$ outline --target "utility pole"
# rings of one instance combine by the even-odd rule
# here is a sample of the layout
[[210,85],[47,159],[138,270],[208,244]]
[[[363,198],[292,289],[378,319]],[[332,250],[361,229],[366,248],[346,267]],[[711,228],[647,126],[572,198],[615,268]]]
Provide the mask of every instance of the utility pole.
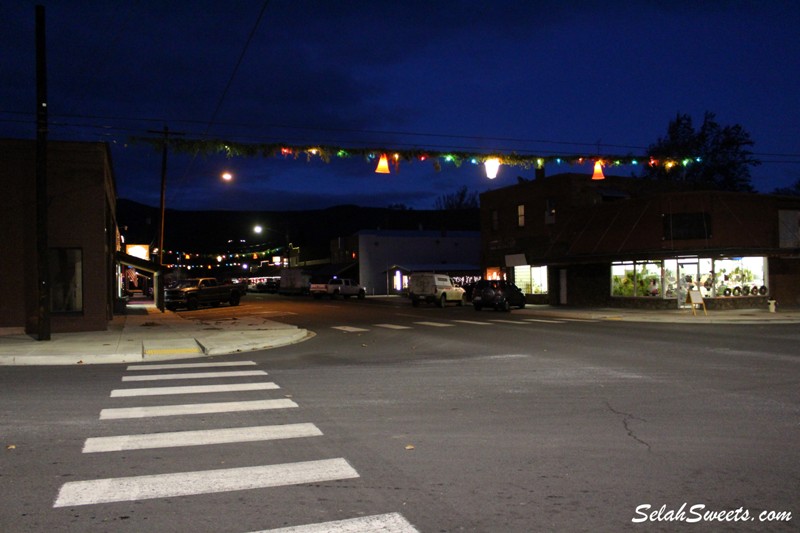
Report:
[[181,135],[184,133],[176,132],[170,132],[168,127],[165,125],[162,132],[152,130],[148,130],[149,133],[162,133],[164,137],[162,147],[161,180],[160,203],[160,223],[158,249],[159,264],[162,268],[158,274],[154,288],[154,292],[157,308],[163,312],[165,308],[164,301],[163,281],[160,276],[163,276],[163,263],[164,243],[165,228],[166,194],[167,164],[169,135]]
[[48,124],[47,101],[45,16],[45,7],[38,4],[35,8],[36,58],[36,77],[37,123],[35,172],[36,192],[36,238],[37,260],[37,337],[39,341],[51,340],[50,306],[51,302],[50,294],[48,235],[47,162],[47,144]]
[[164,233],[165,225],[166,186],[167,168],[168,142],[169,130],[167,126],[164,126],[163,132],[164,138],[162,149],[161,178],[160,203],[160,226],[159,249],[159,264],[163,266]]

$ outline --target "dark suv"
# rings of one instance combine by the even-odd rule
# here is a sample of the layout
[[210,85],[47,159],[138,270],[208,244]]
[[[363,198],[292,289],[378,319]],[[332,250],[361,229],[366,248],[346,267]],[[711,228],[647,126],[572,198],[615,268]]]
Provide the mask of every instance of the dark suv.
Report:
[[502,280],[479,280],[475,286],[472,293],[472,301],[474,309],[478,311],[485,307],[490,307],[500,311],[510,311],[510,307],[517,307],[523,309],[527,303],[524,295],[521,290],[512,283]]

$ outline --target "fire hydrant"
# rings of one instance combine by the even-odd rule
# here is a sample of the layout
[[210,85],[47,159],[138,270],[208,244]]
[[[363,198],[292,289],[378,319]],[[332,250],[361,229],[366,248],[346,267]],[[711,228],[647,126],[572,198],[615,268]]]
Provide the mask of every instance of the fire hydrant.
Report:
[[772,299],[770,299],[769,301],[768,299],[769,311],[771,313],[775,313],[776,311],[776,300]]

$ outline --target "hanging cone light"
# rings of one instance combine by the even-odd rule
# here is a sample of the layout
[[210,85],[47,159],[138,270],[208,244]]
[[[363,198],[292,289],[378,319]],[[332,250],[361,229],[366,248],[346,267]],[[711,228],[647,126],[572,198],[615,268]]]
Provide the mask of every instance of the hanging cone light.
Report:
[[487,178],[492,179],[496,178],[499,170],[500,164],[500,160],[497,158],[491,158],[487,159],[484,162]]
[[599,160],[595,162],[593,174],[591,178],[593,180],[602,180],[606,179],[602,171],[602,162]]
[[388,165],[388,159],[386,154],[381,154],[378,165],[375,171],[377,173],[387,174],[391,172]]

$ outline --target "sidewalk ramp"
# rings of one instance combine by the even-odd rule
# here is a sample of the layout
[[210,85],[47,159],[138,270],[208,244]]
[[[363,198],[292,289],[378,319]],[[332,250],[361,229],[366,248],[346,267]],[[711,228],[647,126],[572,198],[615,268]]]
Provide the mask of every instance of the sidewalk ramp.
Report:
[[142,355],[144,359],[150,358],[184,356],[196,356],[205,354],[203,349],[194,338],[184,338],[182,339],[173,339],[147,340],[143,341],[143,348]]

